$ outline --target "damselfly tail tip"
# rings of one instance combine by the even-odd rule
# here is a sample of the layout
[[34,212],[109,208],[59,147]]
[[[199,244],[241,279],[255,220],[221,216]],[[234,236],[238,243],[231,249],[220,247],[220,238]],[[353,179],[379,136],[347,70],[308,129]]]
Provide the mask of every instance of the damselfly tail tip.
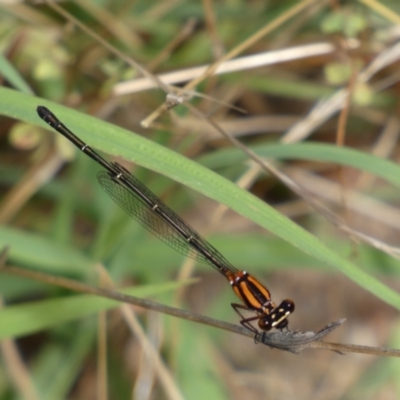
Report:
[[49,113],[50,115],[50,112],[46,107],[42,106],[38,106],[36,110],[40,118],[44,119]]

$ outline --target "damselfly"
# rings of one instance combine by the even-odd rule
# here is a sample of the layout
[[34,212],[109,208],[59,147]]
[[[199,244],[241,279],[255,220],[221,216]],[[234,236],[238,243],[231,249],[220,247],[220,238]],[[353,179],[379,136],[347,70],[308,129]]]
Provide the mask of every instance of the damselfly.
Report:
[[[83,152],[104,167],[106,171],[100,171],[97,176],[100,185],[107,193],[120,207],[149,231],[180,253],[208,264],[220,272],[229,282],[234,292],[244,304],[231,303],[232,307],[241,317],[240,323],[247,328],[257,334],[257,329],[251,324],[257,321],[260,329],[268,332],[271,328],[283,329],[288,327],[288,317],[295,309],[294,301],[288,299],[283,300],[278,307],[272,300],[269,290],[256,279],[245,271],[237,269],[229,262],[210,244],[188,225],[173,211],[142,183],[121,165],[115,162],[108,162],[67,128],[56,116],[43,106],[38,106],[37,111],[38,115],[49,125],[68,139]],[[242,315],[246,311],[250,311],[254,314],[250,318]]]

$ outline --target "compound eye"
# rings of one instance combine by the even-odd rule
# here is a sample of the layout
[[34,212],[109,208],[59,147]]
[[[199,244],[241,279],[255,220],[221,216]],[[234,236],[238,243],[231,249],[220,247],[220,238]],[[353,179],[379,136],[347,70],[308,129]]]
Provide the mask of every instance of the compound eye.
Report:
[[287,300],[283,300],[278,308],[278,309],[282,309],[285,310],[286,313],[293,313],[295,309],[295,305],[293,301],[289,299],[285,299]]
[[264,318],[259,319],[258,324],[260,329],[264,331],[268,331],[272,329],[272,324],[269,317],[271,316],[269,316]]

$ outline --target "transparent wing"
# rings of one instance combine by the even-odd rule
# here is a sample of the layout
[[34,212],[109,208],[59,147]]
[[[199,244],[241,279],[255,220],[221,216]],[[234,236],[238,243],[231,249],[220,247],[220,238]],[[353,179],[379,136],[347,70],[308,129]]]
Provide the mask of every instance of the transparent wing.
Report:
[[[110,197],[128,214],[153,234],[180,253],[189,257],[208,264],[223,273],[224,268],[234,272],[238,271],[217,250],[190,227],[174,212],[143,184],[131,174],[117,164],[113,164],[120,170],[126,183],[118,179],[118,174],[114,174],[104,171],[100,171],[97,176],[101,186]],[[198,246],[206,251],[211,257],[204,256]],[[184,236],[196,239],[194,244],[187,240]],[[153,205],[156,205],[157,211],[152,210]],[[173,221],[172,225],[169,221]]]

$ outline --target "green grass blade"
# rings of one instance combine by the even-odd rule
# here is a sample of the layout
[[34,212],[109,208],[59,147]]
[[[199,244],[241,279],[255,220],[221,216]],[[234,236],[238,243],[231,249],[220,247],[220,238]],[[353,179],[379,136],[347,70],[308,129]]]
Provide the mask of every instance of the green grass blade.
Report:
[[[392,161],[353,149],[329,144],[325,144],[306,142],[307,143],[289,144],[278,144],[255,146],[250,148],[257,154],[262,157],[267,157],[280,160],[308,160],[326,162],[356,168],[362,171],[370,173],[385,180],[400,188],[400,166]],[[249,158],[244,153],[237,149],[223,150],[200,157],[197,161],[211,169],[221,168],[246,162]]]
[[0,55],[0,75],[16,88],[23,92],[27,94],[33,94],[32,90],[23,77],[19,72],[8,60],[1,52]]
[[[38,301],[10,306],[0,309],[0,340],[11,337],[18,337],[34,333],[42,330],[51,328],[63,323],[87,316],[94,313],[110,309],[119,306],[121,303],[117,301],[91,295],[75,295],[62,298],[58,298]],[[130,288],[126,288],[120,292],[134,296],[147,297],[156,295],[182,287],[183,282],[167,282],[159,285],[152,285]]]

